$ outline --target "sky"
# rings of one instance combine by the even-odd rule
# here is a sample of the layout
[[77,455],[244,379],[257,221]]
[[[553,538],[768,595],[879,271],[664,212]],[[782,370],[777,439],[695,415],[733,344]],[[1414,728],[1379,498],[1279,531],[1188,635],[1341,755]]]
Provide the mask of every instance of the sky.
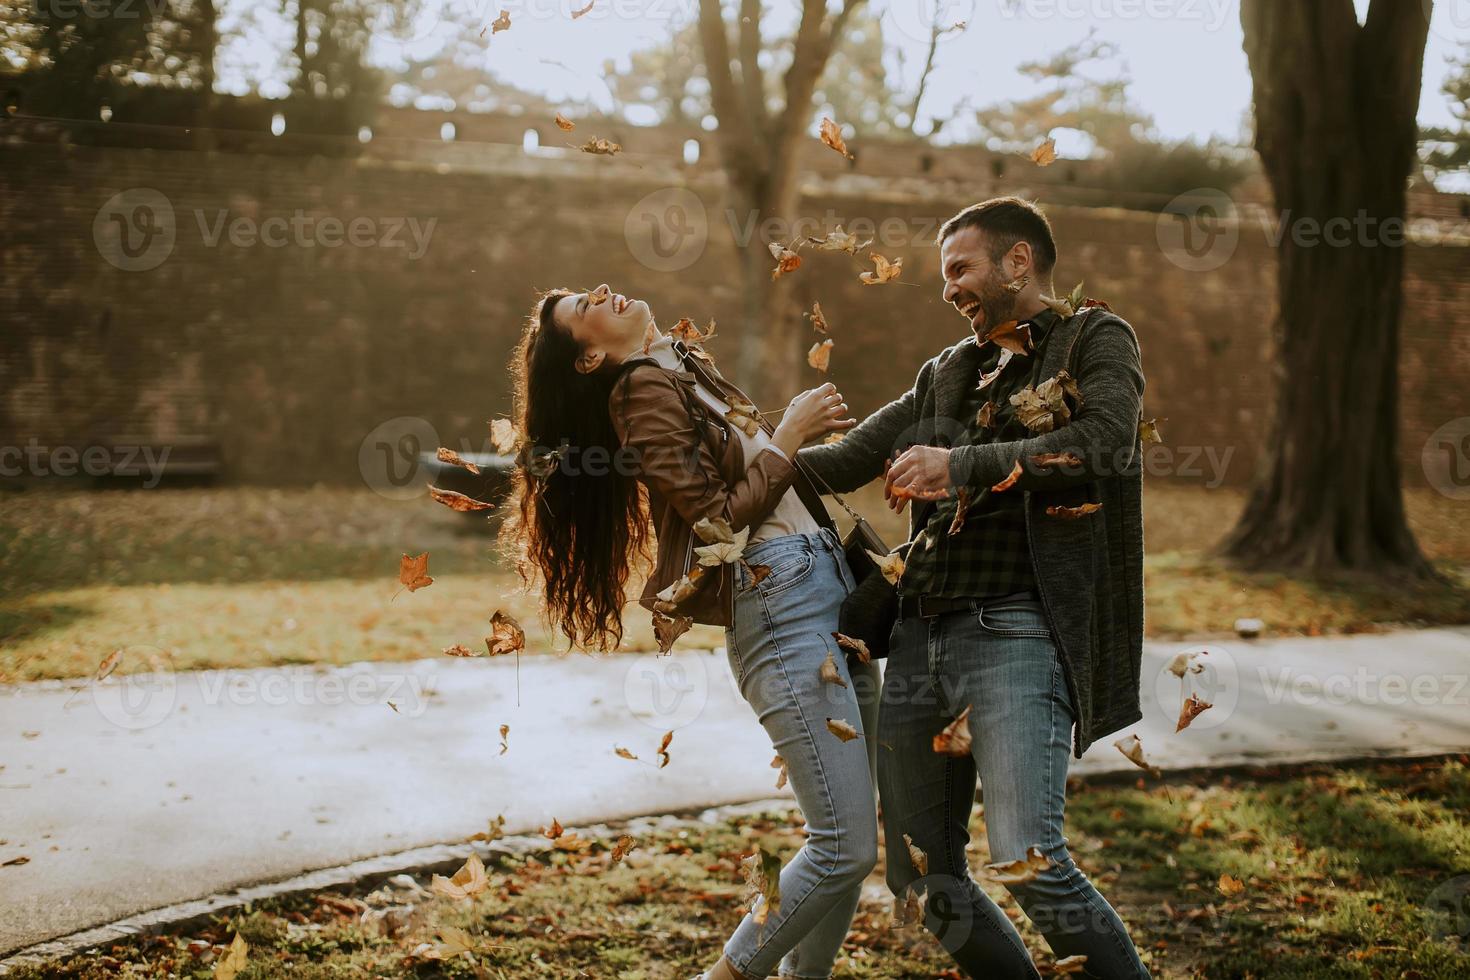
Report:
[[[946,115],[963,96],[976,106],[1035,96],[1041,89],[1015,70],[1021,63],[1051,54],[1089,35],[1118,45],[1121,54],[1113,67],[1131,79],[1130,99],[1153,117],[1162,138],[1241,141],[1250,105],[1251,85],[1236,0],[870,0],[873,10],[880,11],[886,41],[905,52],[911,85],[925,54],[929,25],[937,12],[940,24],[967,24],[942,40],[921,115]],[[698,0],[593,0],[592,9],[576,20],[569,15],[588,0],[422,0],[426,10],[406,26],[376,34],[370,58],[388,68],[407,54],[424,57],[443,44],[451,29],[436,13],[441,4],[479,23],[490,24],[502,9],[510,13],[512,29],[483,35],[484,64],[492,74],[556,101],[587,102],[607,109],[608,92],[600,77],[603,62],[667,40],[676,25],[694,16]],[[281,54],[291,49],[291,34],[274,5],[251,0],[230,0],[223,6],[227,27],[237,22],[246,35],[222,55],[221,85],[237,93],[255,85],[267,96],[285,95]],[[1448,57],[1470,53],[1470,0],[1436,0],[1427,49],[1420,117],[1427,125],[1453,122],[1441,84],[1450,71]],[[796,0],[766,0],[768,23],[790,23],[795,16]],[[1355,0],[1361,18],[1370,0]],[[1392,0],[1427,5],[1430,0]]]

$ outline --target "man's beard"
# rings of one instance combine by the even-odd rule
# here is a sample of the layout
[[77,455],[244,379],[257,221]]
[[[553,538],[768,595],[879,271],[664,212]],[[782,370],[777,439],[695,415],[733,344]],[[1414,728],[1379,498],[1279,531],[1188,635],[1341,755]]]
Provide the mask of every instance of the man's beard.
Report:
[[981,294],[978,298],[984,317],[980,339],[990,332],[1016,318],[1015,313],[1019,296],[1008,288],[1008,281],[1002,278],[999,271],[993,271],[982,287]]

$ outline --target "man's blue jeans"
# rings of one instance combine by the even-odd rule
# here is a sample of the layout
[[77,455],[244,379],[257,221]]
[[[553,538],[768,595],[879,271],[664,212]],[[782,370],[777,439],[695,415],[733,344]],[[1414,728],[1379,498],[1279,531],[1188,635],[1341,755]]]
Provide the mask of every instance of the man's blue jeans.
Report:
[[[924,922],[964,970],[983,979],[1039,976],[1016,927],[971,878],[965,851],[978,774],[983,791],[984,816],[992,863],[1017,861],[1038,846],[1050,862],[1046,870],[1027,882],[1006,887],[1047,940],[1057,958],[1086,955],[1086,977],[1148,977],[1121,919],[1073,862],[1062,834],[1073,712],[1062,668],[1043,607],[1036,600],[1011,599],[932,617],[903,619],[894,626],[879,715],[879,787],[883,811],[889,887],[902,902],[909,890],[927,896]],[[932,739],[969,706],[972,755],[956,757],[935,752]],[[928,876],[921,876],[909,858],[905,834],[928,855]]]

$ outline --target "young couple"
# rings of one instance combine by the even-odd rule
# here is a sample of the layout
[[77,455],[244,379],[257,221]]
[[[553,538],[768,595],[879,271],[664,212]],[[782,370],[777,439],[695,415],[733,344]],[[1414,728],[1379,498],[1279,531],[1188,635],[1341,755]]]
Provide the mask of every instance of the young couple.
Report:
[[[963,969],[977,977],[1037,977],[1036,968],[1014,925],[972,879],[965,849],[978,776],[992,862],[1031,862],[1007,887],[1060,958],[1085,956],[1084,976],[1148,977],[1122,921],[1070,858],[1062,831],[1068,754],[1138,719],[1142,627],[1142,549],[1138,431],[1143,383],[1138,344],[1128,324],[1101,306],[1066,315],[1047,302],[1058,251],[1047,219],[1030,203],[1004,197],[964,209],[940,231],[944,299],[968,321],[973,334],[925,363],[911,389],[857,426],[832,384],[798,394],[776,424],[748,421],[749,402],[699,351],[656,331],[647,304],[606,290],[546,292],[534,310],[518,357],[518,419],[526,445],[541,448],[519,476],[517,517],[509,529],[543,583],[548,614],[575,645],[607,649],[619,643],[627,582],[653,531],[658,553],[640,602],[725,628],[729,667],[784,763],[806,822],[807,841],[781,872],[779,909],[748,913],[705,978],[829,977],[879,849],[874,777],[883,808],[888,886],[903,904],[923,898],[926,924]],[[818,490],[848,492],[880,478],[894,510],[913,502],[887,670],[835,657],[842,685],[822,678],[840,605],[855,583]],[[689,584],[699,521],[719,519],[748,536],[742,561],[719,563]],[[934,752],[934,737],[967,712],[973,751],[963,758]],[[610,466],[567,465],[574,450],[597,447]],[[843,739],[829,729],[828,719],[852,726],[861,739]],[[908,842],[927,856],[925,873],[916,868]],[[836,431],[841,441],[807,447]]]

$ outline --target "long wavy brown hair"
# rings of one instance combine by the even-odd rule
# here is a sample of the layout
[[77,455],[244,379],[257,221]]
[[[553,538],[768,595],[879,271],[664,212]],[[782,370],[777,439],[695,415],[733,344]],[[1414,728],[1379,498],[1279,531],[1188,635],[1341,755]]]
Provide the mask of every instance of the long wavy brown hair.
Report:
[[533,308],[511,366],[515,396],[515,419],[521,444],[515,471],[511,511],[500,535],[528,589],[541,581],[547,620],[575,646],[607,651],[621,643],[626,589],[631,573],[648,559],[649,520],[645,494],[635,475],[616,465],[588,467],[580,459],[591,447],[605,449],[609,461],[617,458],[620,445],[608,408],[610,397],[623,372],[615,365],[584,375],[573,367],[581,349],[568,331],[554,322],[552,312],[557,301],[575,293],[562,287],[542,293]]

